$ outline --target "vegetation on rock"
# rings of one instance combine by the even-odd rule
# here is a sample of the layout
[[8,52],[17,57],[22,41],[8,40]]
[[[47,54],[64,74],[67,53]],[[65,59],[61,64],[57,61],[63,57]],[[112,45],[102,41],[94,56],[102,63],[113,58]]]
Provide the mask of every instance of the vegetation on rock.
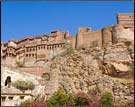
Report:
[[18,61],[16,59],[15,65],[16,63],[17,67],[23,67],[24,66],[24,62]]
[[25,90],[33,90],[35,87],[33,83],[29,81],[24,81],[18,80],[13,83],[11,84],[18,89],[20,89],[24,94]]
[[111,106],[113,101],[113,95],[108,92],[107,92],[102,95],[97,91],[95,90],[89,90],[88,94],[83,92],[79,92],[75,94],[67,93],[66,93],[61,89],[60,89],[54,93],[51,97],[46,100],[44,100],[44,97],[40,97],[40,95],[37,95],[34,99],[30,101],[31,100],[27,100],[21,103],[21,106],[23,107],[23,106],[27,107],[25,106],[33,107],[31,106],[42,107],[40,106],[45,107],[57,107],[55,106],[61,107],[59,106],[65,107],[69,107],[74,106],[72,107],[79,106],[83,106],[94,107],[98,107],[102,105],[105,106]]
[[50,106],[63,106],[67,104],[68,102],[69,97],[63,90],[59,89],[58,91],[54,93],[52,97],[47,100],[47,104]]
[[113,97],[111,93],[110,92],[106,92],[102,95],[101,100],[101,105],[104,106],[112,106],[113,102]]

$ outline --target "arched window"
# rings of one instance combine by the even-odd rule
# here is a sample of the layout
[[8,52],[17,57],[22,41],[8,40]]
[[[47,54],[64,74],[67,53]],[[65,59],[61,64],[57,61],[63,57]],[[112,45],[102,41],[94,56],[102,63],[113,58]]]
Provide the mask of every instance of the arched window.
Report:
[[11,77],[9,76],[8,75],[5,81],[5,86],[8,86],[9,89],[11,85]]
[[26,57],[28,57],[28,54],[26,54]]

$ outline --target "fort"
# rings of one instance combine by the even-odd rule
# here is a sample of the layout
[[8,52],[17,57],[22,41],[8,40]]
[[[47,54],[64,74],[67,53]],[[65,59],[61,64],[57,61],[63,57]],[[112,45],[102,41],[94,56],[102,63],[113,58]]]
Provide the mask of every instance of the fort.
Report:
[[117,14],[117,24],[115,25],[108,26],[99,30],[94,31],[88,28],[83,27],[79,28],[77,33],[76,36],[72,36],[68,33],[70,32],[64,32],[59,30],[55,30],[50,33],[52,34],[45,35],[33,36],[29,36],[24,38],[20,40],[15,40],[11,39],[7,42],[5,43],[1,43],[1,58],[2,60],[5,64],[15,66],[17,60],[23,60],[21,61],[25,63],[25,65],[36,65],[36,62],[41,61],[48,62],[53,57],[62,52],[67,43],[71,44],[72,47],[76,49],[85,48],[95,45],[101,47],[106,47],[108,46],[116,43],[119,42],[119,37],[118,39],[119,33],[116,31],[126,30],[130,30],[128,31],[134,32],[134,14],[126,14],[121,13]]

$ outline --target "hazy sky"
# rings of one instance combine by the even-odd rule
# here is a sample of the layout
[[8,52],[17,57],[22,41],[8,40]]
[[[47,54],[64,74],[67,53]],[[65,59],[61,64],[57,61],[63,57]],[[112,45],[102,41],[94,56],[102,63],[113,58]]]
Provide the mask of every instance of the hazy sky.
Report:
[[2,17],[1,23],[2,21],[1,27],[2,25],[1,34],[2,35],[1,40],[4,42],[9,40],[10,39],[20,39],[26,36],[38,35],[43,34],[48,34],[53,30],[58,29],[64,31],[69,31],[71,35],[75,35],[78,31],[78,27],[86,27],[91,28],[94,30],[100,29],[104,27],[109,25],[116,24],[116,14],[119,13],[133,13],[134,9],[134,7],[133,2],[91,2],[93,1],[85,2],[62,2],[58,1],[60,2],[2,2],[2,9],[1,13]]

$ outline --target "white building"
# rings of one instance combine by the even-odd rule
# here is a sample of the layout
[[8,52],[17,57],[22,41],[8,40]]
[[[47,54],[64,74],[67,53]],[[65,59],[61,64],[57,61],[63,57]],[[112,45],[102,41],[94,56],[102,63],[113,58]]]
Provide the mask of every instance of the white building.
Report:
[[21,102],[29,99],[31,100],[33,96],[33,95],[29,93],[23,93],[17,89],[13,87],[11,88],[6,87],[2,87],[1,92],[1,105],[4,106],[15,106],[20,105]]

